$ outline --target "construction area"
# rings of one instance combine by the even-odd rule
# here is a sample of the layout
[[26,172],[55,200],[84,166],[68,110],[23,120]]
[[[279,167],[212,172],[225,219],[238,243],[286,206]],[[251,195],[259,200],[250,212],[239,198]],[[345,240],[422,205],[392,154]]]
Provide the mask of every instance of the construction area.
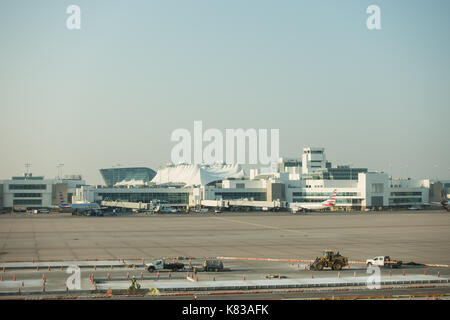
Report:
[[[294,215],[286,213],[235,213],[199,215],[138,216],[108,217],[85,217],[53,215],[38,216],[12,215],[0,215],[0,299],[35,298],[90,298],[195,299],[268,299],[272,298],[301,299],[351,299],[355,298],[448,299],[450,295],[450,261],[448,247],[450,236],[450,216],[444,212],[437,211],[417,212],[330,213]],[[79,286],[73,289],[68,279],[76,274],[79,269]],[[378,279],[372,267],[380,266]]]

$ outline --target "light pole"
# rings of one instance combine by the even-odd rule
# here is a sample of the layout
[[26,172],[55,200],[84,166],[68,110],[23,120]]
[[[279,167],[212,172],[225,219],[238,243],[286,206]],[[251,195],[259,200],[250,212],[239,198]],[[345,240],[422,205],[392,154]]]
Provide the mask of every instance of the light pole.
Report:
[[58,165],[56,166],[58,170],[58,180],[61,180],[62,176],[62,167],[65,165],[61,163],[60,164],[56,164]]

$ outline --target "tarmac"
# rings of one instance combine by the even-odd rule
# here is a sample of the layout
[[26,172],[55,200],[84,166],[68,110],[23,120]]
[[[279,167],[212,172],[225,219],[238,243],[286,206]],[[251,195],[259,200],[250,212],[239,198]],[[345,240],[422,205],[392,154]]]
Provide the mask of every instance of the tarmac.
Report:
[[[105,294],[107,289],[122,290],[129,287],[131,277],[135,276],[144,289],[157,288],[163,295],[181,292],[218,292],[222,294],[274,290],[312,290],[310,297],[316,296],[317,290],[331,290],[346,288],[351,291],[368,286],[365,259],[380,255],[388,255],[405,263],[412,261],[427,265],[417,266],[405,265],[400,269],[381,269],[381,287],[402,286],[410,295],[419,291],[418,286],[433,293],[431,287],[436,286],[436,294],[450,294],[448,280],[450,276],[448,244],[450,239],[450,215],[439,211],[406,212],[336,213],[295,215],[284,213],[233,213],[201,215],[168,215],[109,217],[81,217],[46,215],[35,216],[15,215],[0,215],[0,297],[68,295],[76,296]],[[181,257],[183,262],[199,266],[205,257],[221,257],[228,272],[199,272],[197,282],[191,272],[189,281],[186,277],[186,271],[149,273],[143,265],[155,259]],[[323,249],[333,249],[348,257],[351,264],[340,272],[329,270],[319,272],[306,270],[308,262],[321,254]],[[67,268],[73,264],[81,268],[81,290],[66,291]],[[282,279],[265,279],[269,274]],[[298,295],[305,298],[305,292]]]

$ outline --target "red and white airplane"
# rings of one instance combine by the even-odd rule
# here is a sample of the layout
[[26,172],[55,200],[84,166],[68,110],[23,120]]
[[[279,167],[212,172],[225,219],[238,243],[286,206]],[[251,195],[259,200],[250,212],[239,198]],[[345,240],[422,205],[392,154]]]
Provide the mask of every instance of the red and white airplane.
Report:
[[318,203],[292,203],[291,206],[292,212],[296,212],[300,210],[307,211],[311,211],[327,209],[335,206],[336,202],[336,196],[337,190],[335,189],[330,197],[326,200],[322,202]]
[[448,199],[447,201],[446,196],[443,189],[441,191],[441,202],[430,202],[435,205],[440,205],[445,209],[450,212],[450,208],[448,203]]

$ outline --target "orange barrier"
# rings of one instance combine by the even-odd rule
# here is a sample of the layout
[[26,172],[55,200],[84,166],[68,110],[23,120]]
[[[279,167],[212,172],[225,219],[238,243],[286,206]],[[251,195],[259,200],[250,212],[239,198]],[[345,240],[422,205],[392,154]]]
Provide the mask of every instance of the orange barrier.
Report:
[[[263,258],[241,257],[217,257],[217,259],[224,260],[233,260],[254,261],[262,261],[283,262],[312,262],[315,260],[307,259],[297,259],[275,258]],[[450,268],[450,265],[440,264],[423,264],[424,266],[439,267],[445,267]],[[349,261],[349,264],[361,264],[366,265],[365,261],[359,261],[353,260],[355,261]]]

